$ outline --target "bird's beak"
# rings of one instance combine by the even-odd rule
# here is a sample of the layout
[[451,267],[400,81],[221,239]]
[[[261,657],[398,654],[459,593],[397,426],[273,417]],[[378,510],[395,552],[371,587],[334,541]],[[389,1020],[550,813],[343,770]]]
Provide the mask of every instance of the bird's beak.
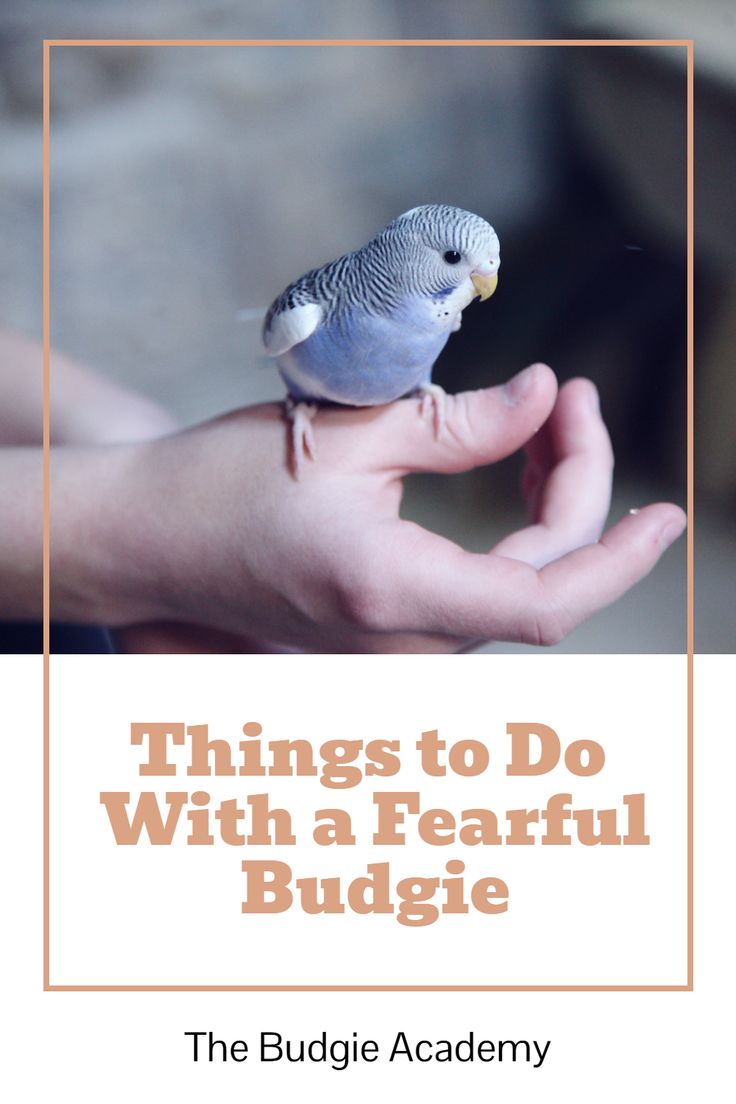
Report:
[[495,292],[498,282],[498,275],[495,273],[491,275],[485,275],[475,272],[470,277],[477,294],[480,298],[482,302],[489,298]]

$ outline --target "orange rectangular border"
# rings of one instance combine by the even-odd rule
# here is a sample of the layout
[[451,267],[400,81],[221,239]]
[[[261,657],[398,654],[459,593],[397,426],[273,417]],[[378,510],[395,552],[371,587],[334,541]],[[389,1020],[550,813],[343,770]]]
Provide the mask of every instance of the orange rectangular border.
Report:
[[[244,39],[183,40],[178,39],[45,39],[43,43],[43,379],[44,401],[43,428],[43,757],[44,768],[43,889],[43,989],[47,992],[223,992],[228,991],[251,992],[692,992],[694,987],[694,791],[693,678],[694,656],[694,41],[690,39]],[[216,46],[535,46],[539,47],[604,46],[679,46],[687,49],[687,499],[688,526],[687,535],[687,983],[678,985],[258,985],[55,985],[50,983],[50,842],[49,819],[50,772],[49,767],[50,728],[50,346],[50,48],[65,46],[211,47]]]

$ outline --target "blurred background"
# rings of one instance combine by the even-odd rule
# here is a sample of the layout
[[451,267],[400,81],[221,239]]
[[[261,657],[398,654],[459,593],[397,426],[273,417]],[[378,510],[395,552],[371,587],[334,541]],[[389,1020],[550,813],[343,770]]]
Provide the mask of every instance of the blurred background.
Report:
[[[450,391],[498,383],[535,359],[549,362],[562,380],[583,373],[597,382],[618,458],[613,518],[657,498],[685,502],[686,356],[686,49],[684,47],[215,47],[211,48],[65,47],[52,50],[52,343],[160,400],[190,423],[239,405],[283,396],[280,380],[261,354],[258,323],[237,321],[238,310],[263,308],[295,276],[365,242],[401,211],[424,202],[448,202],[486,216],[500,234],[503,261],[498,292],[489,303],[471,308],[440,359],[434,377]],[[736,651],[736,592],[731,575],[736,525],[736,388],[728,354],[736,334],[733,111],[736,94],[736,15],[731,3],[625,2],[538,0],[306,3],[280,16],[266,0],[122,4],[106,0],[29,0],[0,11],[0,236],[0,323],[40,337],[41,257],[41,38],[271,37],[695,38],[697,72],[697,573],[698,651]],[[685,541],[681,541],[637,590],[572,634],[555,650],[575,652],[683,652],[686,647]],[[521,460],[460,477],[419,477],[408,481],[404,513],[478,551],[524,521],[517,487]]]

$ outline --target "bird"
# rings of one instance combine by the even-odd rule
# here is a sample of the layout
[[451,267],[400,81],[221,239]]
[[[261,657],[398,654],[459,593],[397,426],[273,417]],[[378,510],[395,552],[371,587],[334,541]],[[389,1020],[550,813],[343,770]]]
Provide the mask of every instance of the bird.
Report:
[[445,423],[445,392],[431,380],[433,366],[451,334],[460,328],[462,312],[477,295],[483,302],[496,290],[500,260],[499,237],[491,225],[480,216],[447,204],[420,205],[398,216],[365,245],[307,273],[287,286],[269,307],[262,325],[262,340],[267,355],[274,359],[287,390],[286,413],[291,425],[293,474],[300,479],[306,459],[316,460],[316,446],[311,422],[321,405],[332,404],[360,407],[386,404],[411,393],[420,397],[420,413],[432,415],[435,434],[440,437]]

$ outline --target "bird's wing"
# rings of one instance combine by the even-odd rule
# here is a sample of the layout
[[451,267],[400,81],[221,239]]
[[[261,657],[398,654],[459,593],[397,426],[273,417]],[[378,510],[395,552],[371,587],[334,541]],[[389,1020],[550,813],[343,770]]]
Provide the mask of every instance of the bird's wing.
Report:
[[296,345],[306,340],[319,326],[323,317],[323,309],[317,303],[308,302],[279,310],[274,310],[267,316],[263,331],[263,343],[269,356],[278,357]]

